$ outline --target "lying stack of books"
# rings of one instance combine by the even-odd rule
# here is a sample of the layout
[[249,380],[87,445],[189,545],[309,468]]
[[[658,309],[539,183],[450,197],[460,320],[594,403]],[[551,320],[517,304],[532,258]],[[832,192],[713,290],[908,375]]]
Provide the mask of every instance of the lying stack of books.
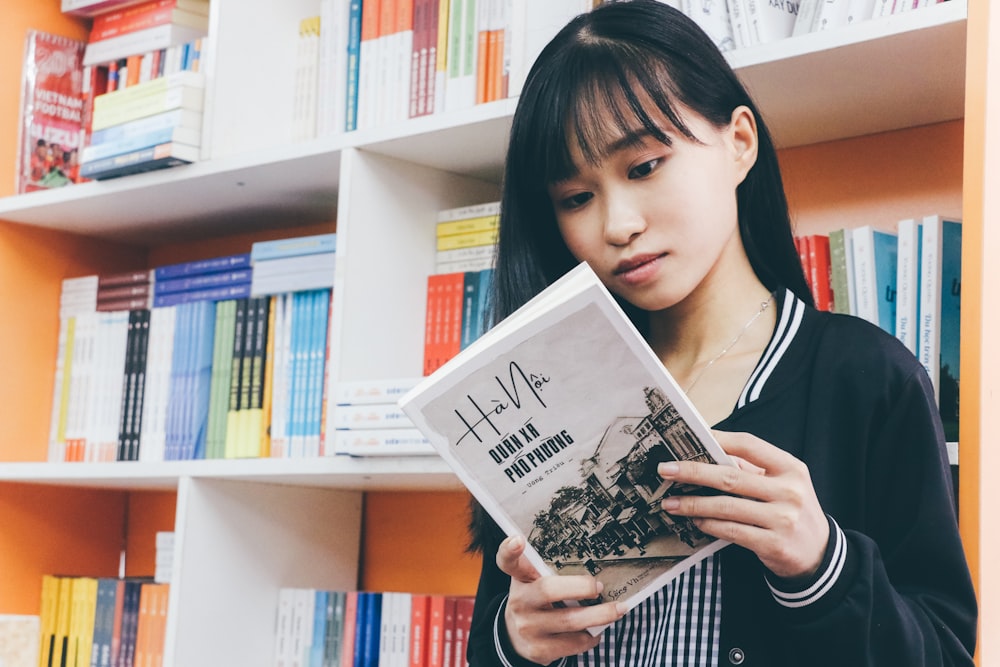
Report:
[[336,384],[336,403],[331,416],[331,422],[334,427],[332,453],[336,455],[367,456],[431,455],[435,453],[429,442],[397,405],[398,399],[417,384],[421,378],[401,378],[397,379],[362,381],[341,381]]
[[253,273],[250,295],[259,296],[309,290],[333,288],[336,244],[336,233],[330,233],[301,237],[279,239],[253,243],[250,256]]

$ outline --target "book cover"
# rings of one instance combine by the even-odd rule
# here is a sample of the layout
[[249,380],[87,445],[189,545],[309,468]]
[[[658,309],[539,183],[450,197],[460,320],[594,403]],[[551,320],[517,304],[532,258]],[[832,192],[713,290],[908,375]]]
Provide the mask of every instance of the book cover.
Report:
[[605,598],[633,607],[676,576],[725,544],[700,532],[690,519],[672,516],[660,509],[660,500],[669,495],[699,493],[705,490],[665,482],[655,471],[660,461],[683,460],[730,463],[706,424],[588,265],[580,265],[487,333],[401,399],[400,405],[506,534],[522,534],[527,540],[526,556],[541,573],[552,574],[593,573],[604,583]]
[[921,266],[920,306],[919,310],[920,330],[918,357],[930,376],[936,392],[946,440],[955,442],[958,437],[959,371],[960,355],[961,224],[959,220],[930,215],[923,218],[922,224],[923,232]]
[[921,253],[922,227],[919,221],[913,218],[900,220],[897,227],[897,290],[895,335],[910,351],[916,354],[917,348],[917,324],[918,320],[920,261]]
[[336,233],[324,234],[286,238],[255,242],[252,244],[250,256],[251,264],[267,260],[325,253],[333,253],[336,249]]
[[16,171],[16,189],[19,193],[64,186],[81,180],[78,169],[78,154],[82,144],[83,124],[84,76],[82,60],[85,46],[84,42],[32,29],[25,38],[18,130],[18,167]]

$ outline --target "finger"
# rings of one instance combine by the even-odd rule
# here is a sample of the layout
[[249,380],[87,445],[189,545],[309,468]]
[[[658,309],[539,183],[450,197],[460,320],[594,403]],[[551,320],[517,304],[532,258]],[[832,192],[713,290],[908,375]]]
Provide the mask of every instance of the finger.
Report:
[[550,609],[565,602],[593,601],[599,597],[603,589],[601,582],[588,575],[550,575],[541,577],[531,582],[512,580],[511,587],[511,603],[525,609]]
[[671,514],[707,520],[716,520],[763,528],[772,528],[774,523],[773,511],[768,504],[759,501],[731,495],[701,496],[675,496],[665,499],[662,503],[663,509]]
[[713,431],[719,443],[728,454],[745,460],[771,473],[786,469],[798,460],[783,450],[749,433],[739,432]]
[[538,579],[540,575],[524,554],[526,542],[522,536],[512,536],[505,539],[501,544],[497,552],[496,559],[497,566],[514,580],[525,583],[529,583]]
[[766,475],[766,470],[741,457],[733,455],[729,458],[742,470],[752,473],[762,475]]
[[662,462],[658,467],[659,474],[666,480],[696,485],[715,489],[725,494],[731,494],[760,499],[772,499],[774,492],[773,481],[759,473],[746,471],[737,466],[719,465],[688,461]]

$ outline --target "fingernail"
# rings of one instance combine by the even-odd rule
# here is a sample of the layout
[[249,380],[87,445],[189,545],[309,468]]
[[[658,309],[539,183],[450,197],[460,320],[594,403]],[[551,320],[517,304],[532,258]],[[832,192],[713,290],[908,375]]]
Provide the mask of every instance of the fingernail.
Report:
[[676,476],[679,472],[679,465],[675,462],[667,462],[659,464],[658,469],[659,474],[664,477],[671,477]]
[[624,603],[616,603],[616,611],[620,618],[624,616],[629,612],[628,606]]
[[662,501],[662,506],[664,510],[669,511],[673,511],[679,509],[680,505],[680,499],[676,497],[668,497]]

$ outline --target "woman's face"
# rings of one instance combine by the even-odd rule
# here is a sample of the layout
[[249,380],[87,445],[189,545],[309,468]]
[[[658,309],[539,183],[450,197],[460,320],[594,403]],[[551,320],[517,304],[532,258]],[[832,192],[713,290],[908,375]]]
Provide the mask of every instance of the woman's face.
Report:
[[[745,106],[734,110],[730,124],[719,128],[687,109],[679,109],[683,121],[697,140],[688,139],[662,116],[654,116],[668,137],[667,144],[655,139],[636,121],[635,131],[623,134],[615,130],[598,154],[605,156],[596,165],[586,162],[578,145],[570,146],[577,172],[568,178],[550,185],[549,190],[559,228],[566,245],[577,260],[588,262],[611,291],[646,311],[666,309],[685,299],[692,292],[743,274],[737,271],[737,263],[748,266],[738,231],[736,189],[756,159],[756,128],[752,114]],[[610,117],[606,127],[617,127]]]

